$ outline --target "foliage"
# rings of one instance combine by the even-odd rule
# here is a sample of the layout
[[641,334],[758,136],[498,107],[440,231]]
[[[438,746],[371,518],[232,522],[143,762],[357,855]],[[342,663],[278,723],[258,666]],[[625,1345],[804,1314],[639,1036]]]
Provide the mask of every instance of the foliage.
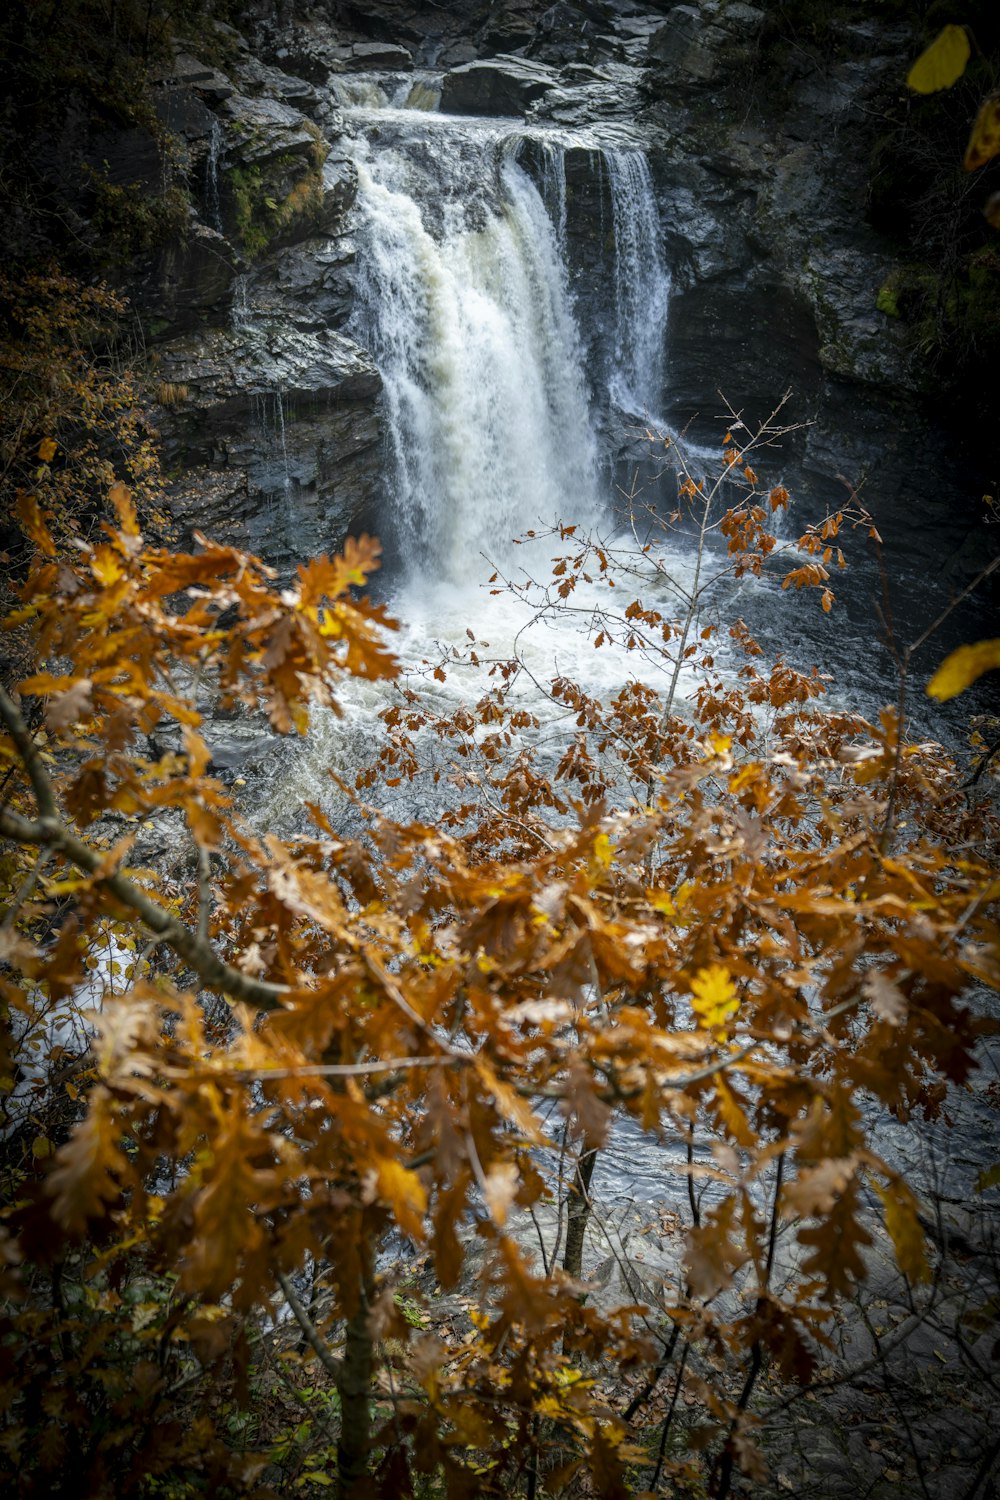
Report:
[[[208,681],[224,703],[260,707],[278,732],[306,731],[311,703],[333,706],[346,676],[394,680],[386,611],[358,594],[379,561],[369,538],[303,566],[281,590],[260,561],[199,539],[197,552],[179,555],[145,541],[129,485],[110,483],[104,532],[62,545],[43,504],[22,494],[18,513],[33,555],[7,626],[31,632],[33,662],[14,695],[0,694],[4,772],[3,975],[8,1207],[1,1221],[7,1303],[0,1346],[0,1400],[8,1417],[0,1474],[23,1495],[273,1494],[286,1487],[364,1494],[636,1493],[654,1472],[726,1493],[734,1467],[761,1474],[751,1399],[763,1366],[807,1384],[828,1341],[836,1304],[863,1280],[873,1240],[884,1236],[917,1295],[933,1269],[912,1187],[872,1148],[864,1102],[902,1118],[941,1113],[947,1085],[968,1079],[983,1024],[963,1001],[972,982],[1000,985],[992,822],[963,796],[940,748],[905,745],[900,719],[820,711],[824,681],[764,656],[740,620],[723,630],[709,615],[725,577],[749,576],[819,592],[828,609],[844,534],[871,521],[854,505],[782,542],[770,526],[790,502],[784,488],[759,486],[757,453],[776,433],[748,434],[735,417],[711,482],[681,467],[677,512],[635,548],[558,528],[552,579],[515,585],[544,618],[583,605],[595,649],[623,648],[641,668],[605,703],[562,676],[540,686],[569,729],[553,757],[518,694],[525,660],[485,658],[481,642],[428,672],[490,668],[493,687],[446,716],[409,684],[385,708],[382,751],[341,799],[364,829],[353,837],[316,802],[294,838],[252,829],[210,766],[196,690]],[[650,1141],[687,1143],[687,1161],[664,1155],[664,1192],[691,1209],[678,1280],[631,1284],[625,1305],[597,1297],[574,1259],[596,1154],[623,1118]],[[667,1370],[701,1415],[690,1453],[668,1445],[672,1406],[654,1459],[635,1421]],[[450,782],[457,795],[437,821],[397,823],[362,803],[385,781]],[[668,567],[674,528],[692,526],[698,564],[675,617],[648,599]],[[464,1298],[461,1319],[435,1316],[434,1295],[378,1251],[407,1242],[426,1255],[437,1285]],[[322,1384],[268,1349],[265,1316],[288,1307]],[[109,983],[91,994],[75,1048],[62,1025],[103,950]],[[558,1233],[533,1257],[519,1225],[557,1206]],[[185,882],[136,852],[152,843],[190,851]],[[301,1415],[272,1429],[266,1371]],[[28,1088],[14,1070],[29,1035],[39,1046]],[[314,1280],[308,1306],[294,1277],[309,1266]]]
[[124,302],[104,285],[86,286],[52,266],[17,278],[7,272],[0,274],[0,467],[3,503],[2,541],[8,575],[16,576],[27,565],[23,547],[31,545],[16,513],[37,515],[61,549],[71,545],[95,526],[110,486],[118,479],[128,483],[144,518],[153,519],[160,492],[158,455],[147,431],[135,375],[122,359],[127,335]]
[[972,645],[962,646],[950,654],[937,670],[927,687],[928,695],[944,701],[964,691],[985,672],[1000,668],[1000,640],[985,640]]
[[224,176],[231,200],[235,231],[244,254],[251,261],[258,258],[292,229],[299,229],[303,223],[318,225],[323,209],[322,167],[327,151],[318,138],[310,159],[286,154],[273,158],[262,165],[252,163],[228,168]]
[[[10,0],[0,11],[0,53],[5,61],[5,109],[0,121],[0,177],[5,201],[4,244],[7,257],[37,267],[58,253],[64,265],[85,275],[114,268],[183,227],[188,209],[180,144],[158,117],[151,82],[172,58],[177,38],[198,35],[202,57],[219,49],[222,32],[213,24],[232,10],[229,0],[148,0]],[[121,180],[105,161],[121,148],[125,168],[136,155],[147,162],[141,184]]]
[[140,181],[119,185],[110,181],[106,170],[99,172],[84,165],[83,169],[92,197],[90,220],[97,237],[99,247],[95,255],[96,263],[122,265],[155,248],[171,235],[181,232],[188,223],[190,202],[184,189],[175,184],[158,194],[148,192]]
[[911,68],[907,76],[908,87],[921,94],[933,93],[953,86],[963,74],[971,54],[971,49],[966,31],[963,26],[951,24],[945,27],[929,46],[925,48]]
[[906,79],[918,96],[883,101],[884,126],[873,146],[869,188],[870,212],[874,224],[897,242],[906,259],[878,294],[878,309],[909,324],[912,346],[923,363],[936,395],[943,392],[970,428],[982,417],[984,382],[990,383],[1000,349],[1000,280],[995,242],[998,173],[995,112],[1000,72],[1000,34],[995,7],[967,5],[946,16],[932,5],[924,21],[932,39]]

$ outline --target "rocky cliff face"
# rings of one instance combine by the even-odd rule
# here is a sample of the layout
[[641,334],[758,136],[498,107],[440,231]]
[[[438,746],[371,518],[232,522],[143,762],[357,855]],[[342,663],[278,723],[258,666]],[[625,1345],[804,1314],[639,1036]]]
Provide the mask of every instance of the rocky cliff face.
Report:
[[379,376],[369,356],[340,330],[350,307],[354,245],[346,229],[357,186],[353,167],[337,153],[340,123],[336,110],[327,110],[319,127],[320,95],[314,85],[263,61],[240,34],[220,29],[229,62],[225,71],[185,52],[155,81],[154,106],[175,141],[192,207],[190,219],[140,272],[131,289],[151,335],[158,401],[153,413],[171,480],[169,499],[183,534],[203,530],[259,553],[283,570],[306,555],[336,547],[348,532],[370,525],[379,468]]
[[[894,275],[895,249],[870,225],[865,204],[873,133],[886,93],[898,90],[912,36],[907,23],[857,15],[839,25],[834,45],[788,40],[780,7],[729,0],[675,4],[636,0],[468,0],[443,8],[386,0],[361,6],[335,0],[324,7],[246,5],[240,31],[216,22],[173,47],[173,60],[151,71],[151,100],[158,126],[96,131],[70,106],[39,157],[83,226],[84,202],[67,163],[81,155],[90,172],[89,207],[145,192],[169,207],[167,230],[133,255],[125,280],[145,326],[174,511],[184,531],[202,529],[255,548],[284,570],[305,553],[335,546],[351,527],[392,528],[381,491],[380,378],[368,353],[353,340],[356,170],[345,147],[343,105],[376,97],[457,114],[503,114],[566,125],[620,125],[644,143],[657,186],[665,253],[674,273],[667,341],[665,410],[673,424],[714,442],[721,392],[751,419],[764,415],[791,389],[790,419],[808,424],[781,454],[794,480],[829,500],[858,484],[890,542],[963,578],[983,561],[985,538],[973,502],[984,488],[975,465],[927,407],[921,371],[881,292]],[[607,190],[590,152],[573,148],[565,154],[566,232],[581,321],[595,355],[607,334],[604,308],[588,304],[588,268],[607,252]],[[623,463],[639,456],[617,435]]]

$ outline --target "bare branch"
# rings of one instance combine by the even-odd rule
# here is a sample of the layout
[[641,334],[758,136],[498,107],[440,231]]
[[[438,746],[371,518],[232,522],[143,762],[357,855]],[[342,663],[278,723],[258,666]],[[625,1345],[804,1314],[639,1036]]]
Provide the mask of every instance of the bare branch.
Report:
[[105,854],[82,841],[54,816],[42,816],[34,823],[5,807],[0,812],[0,834],[24,845],[37,845],[56,850],[87,874],[96,876],[112,896],[133,912],[156,937],[170,946],[199,977],[207,987],[233,1000],[244,1001],[264,1011],[279,1008],[291,992],[289,986],[255,979],[223,961],[215,950],[119,872],[105,868]]
[[41,817],[57,817],[57,806],[51,782],[45,770],[36,744],[18,708],[4,688],[0,685],[0,717],[14,742],[30,781]]
[[327,1372],[338,1383],[343,1373],[343,1362],[332,1355],[299,1299],[291,1280],[283,1271],[276,1270],[275,1275],[278,1283],[304,1336]]

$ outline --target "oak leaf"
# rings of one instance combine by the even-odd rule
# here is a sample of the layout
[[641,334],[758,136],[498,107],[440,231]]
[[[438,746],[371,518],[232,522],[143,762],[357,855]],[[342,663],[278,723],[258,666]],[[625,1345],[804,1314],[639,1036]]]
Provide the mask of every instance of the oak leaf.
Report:
[[90,714],[93,686],[91,678],[84,677],[79,679],[68,689],[50,698],[45,711],[46,722],[49,729],[57,733],[62,731]]
[[886,1188],[875,1182],[875,1188],[884,1205],[886,1229],[893,1243],[899,1268],[909,1280],[920,1283],[930,1279],[930,1269],[927,1258],[925,1236],[919,1220],[917,1201],[911,1189],[901,1180],[895,1179]]
[[718,1038],[724,1035],[724,1024],[735,1014],[739,1006],[738,992],[727,967],[714,964],[707,968],[701,969],[690,983],[692,997],[691,1003],[700,1028],[712,1030]]
[[509,1210],[517,1193],[519,1182],[519,1172],[516,1164],[509,1161],[503,1161],[492,1164],[484,1179],[483,1194],[490,1214],[496,1224],[501,1227],[505,1225]]
[[899,1026],[907,1015],[908,1005],[906,996],[896,983],[887,975],[879,971],[873,971],[866,976],[862,984],[862,990],[870,1002],[874,1014],[881,1020],[893,1026]]
[[123,1184],[129,1176],[129,1165],[121,1146],[121,1133],[112,1097],[102,1085],[90,1093],[87,1116],[75,1125],[69,1139],[56,1153],[53,1168],[46,1181],[46,1191],[51,1198],[53,1219],[71,1236],[84,1234],[89,1222],[105,1217],[109,1204],[119,1197]]
[[389,1206],[401,1229],[413,1240],[420,1241],[424,1238],[423,1217],[427,1210],[427,1193],[419,1176],[392,1159],[384,1158],[378,1162],[373,1175],[374,1179],[373,1186],[378,1197]]
[[974,171],[985,165],[1000,153],[1000,96],[991,96],[982,103],[973,126],[963,163],[966,172]]
[[815,1166],[802,1169],[795,1180],[786,1184],[783,1193],[783,1204],[795,1213],[807,1217],[829,1213],[840,1199],[848,1185],[856,1175],[858,1163],[854,1155],[843,1158],[835,1158],[824,1161]]

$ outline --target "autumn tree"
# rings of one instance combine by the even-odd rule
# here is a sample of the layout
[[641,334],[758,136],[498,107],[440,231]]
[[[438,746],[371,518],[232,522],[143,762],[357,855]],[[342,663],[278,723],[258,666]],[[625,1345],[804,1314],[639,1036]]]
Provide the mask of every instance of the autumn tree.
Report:
[[[524,660],[494,659],[490,690],[447,717],[398,677],[389,614],[362,594],[380,555],[368,537],[302,566],[284,588],[260,561],[200,538],[190,554],[149,541],[124,477],[106,483],[104,521],[63,541],[44,472],[18,482],[26,567],[5,627],[24,635],[27,666],[1,698],[5,861],[2,994],[7,1157],[0,1390],[7,1421],[0,1472],[25,1495],[275,1494],[285,1486],[359,1494],[635,1494],[696,1481],[724,1497],[736,1470],[761,1474],[753,1395],[767,1367],[795,1386],[812,1380],[840,1302],[863,1282],[874,1236],[886,1235],[917,1300],[935,1270],[912,1185],[871,1144],[871,1109],[932,1118],[970,1074],[985,1024],[967,1004],[970,987],[1000,982],[992,821],[938,747],[905,745],[899,718],[823,712],[821,680],[765,657],[742,622],[704,623],[706,588],[730,568],[777,576],[826,602],[843,532],[870,522],[849,506],[782,544],[768,526],[790,497],[758,480],[769,432],[749,433],[734,415],[715,480],[681,467],[677,519],[696,526],[703,566],[675,617],[642,597],[667,556],[657,532],[627,549],[563,526],[540,609],[567,606],[596,581],[608,601],[586,606],[595,645],[659,663],[658,686],[633,676],[606,704],[563,677],[540,685],[568,726],[557,757],[531,734],[537,714],[515,695]],[[209,762],[197,687],[300,735],[351,675],[386,681],[385,744],[355,784],[308,804],[292,837],[253,826]],[[664,1149],[664,1196],[686,1212],[680,1274],[609,1301],[582,1272],[594,1156],[622,1121]],[[450,780],[455,797],[434,821],[394,821],[373,807],[382,779]],[[681,1394],[699,1409],[703,1459],[667,1444]],[[276,1349],[270,1329],[278,1308],[295,1322],[298,1349]],[[437,1291],[459,1288],[461,1313],[436,1318]],[[413,1252],[427,1257],[430,1281],[402,1283]],[[65,1021],[91,997],[74,1045]],[[103,952],[106,986],[87,983]]]

